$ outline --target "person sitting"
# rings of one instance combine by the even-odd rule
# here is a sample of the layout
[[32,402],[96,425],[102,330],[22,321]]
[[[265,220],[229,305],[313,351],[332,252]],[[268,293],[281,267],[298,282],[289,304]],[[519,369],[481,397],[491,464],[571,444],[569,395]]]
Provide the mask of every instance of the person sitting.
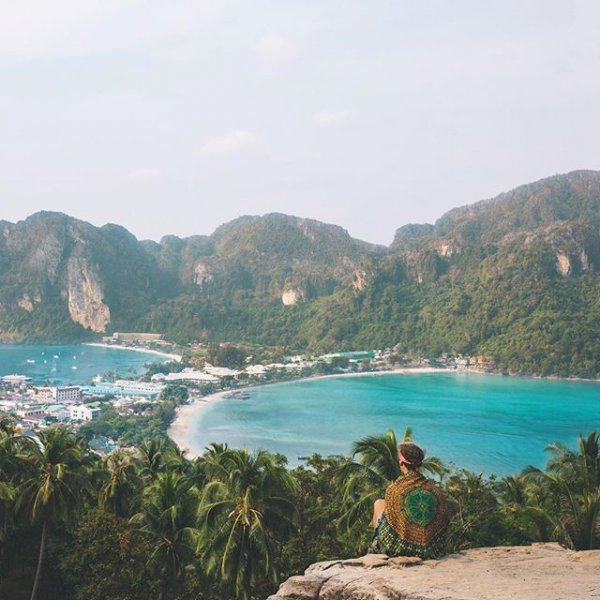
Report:
[[374,504],[372,525],[374,529],[374,537],[368,552],[386,554],[390,556],[417,556],[423,558],[436,558],[443,552],[444,534],[448,524],[448,515],[444,497],[439,487],[424,477],[419,471],[425,455],[423,450],[415,443],[401,443],[398,447],[398,455],[402,476],[386,488],[385,499],[378,499]]

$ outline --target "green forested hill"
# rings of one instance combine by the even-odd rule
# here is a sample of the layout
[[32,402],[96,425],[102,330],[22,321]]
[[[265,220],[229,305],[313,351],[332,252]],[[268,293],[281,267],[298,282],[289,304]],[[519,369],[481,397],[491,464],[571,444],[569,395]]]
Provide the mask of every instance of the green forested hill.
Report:
[[355,240],[339,227],[280,214],[242,217],[220,227],[211,236],[165,237],[159,242],[139,242],[123,228],[112,225],[98,228],[57,213],[39,213],[18,224],[0,222],[0,328],[3,339],[71,339],[97,332],[131,328],[159,331],[174,340],[238,341],[283,346],[288,350],[325,350],[398,345],[400,351],[436,356],[444,352],[490,355],[501,369],[516,372],[600,377],[600,172],[580,171],[528,184],[493,199],[452,210],[433,224],[401,226],[389,249]]

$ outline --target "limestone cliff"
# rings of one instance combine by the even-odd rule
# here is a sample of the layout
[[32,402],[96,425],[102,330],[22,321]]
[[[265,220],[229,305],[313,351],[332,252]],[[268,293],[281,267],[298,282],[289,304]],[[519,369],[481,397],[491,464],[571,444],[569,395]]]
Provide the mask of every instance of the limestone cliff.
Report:
[[119,226],[107,225],[100,228],[60,213],[40,212],[17,223],[0,222],[0,339],[4,341],[13,340],[36,341],[49,339],[55,342],[86,338],[92,333],[101,333],[112,327],[118,328],[143,327],[146,312],[159,294],[166,298],[172,289],[167,287],[153,257],[149,256],[134,236]]
[[319,563],[308,568],[304,575],[291,578],[282,584],[278,592],[267,600],[509,600],[550,600],[591,599],[600,597],[600,550],[577,552],[567,550],[556,544],[535,544],[527,547],[503,547],[475,549],[448,556],[439,561],[400,557],[390,559],[384,555],[370,555],[357,559]]
[[73,321],[95,332],[105,332],[110,320],[110,310],[103,301],[104,295],[103,284],[97,272],[92,269],[84,257],[71,256],[67,262],[67,297],[69,313]]

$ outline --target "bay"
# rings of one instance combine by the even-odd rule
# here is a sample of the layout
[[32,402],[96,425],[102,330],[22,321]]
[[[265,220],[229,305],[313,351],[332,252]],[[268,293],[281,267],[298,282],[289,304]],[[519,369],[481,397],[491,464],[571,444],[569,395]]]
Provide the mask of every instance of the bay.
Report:
[[234,447],[262,448],[287,455],[291,464],[298,464],[298,458],[317,452],[323,455],[350,453],[352,443],[364,436],[382,434],[391,427],[401,437],[406,427],[413,427],[415,441],[424,446],[428,453],[456,466],[488,474],[505,475],[515,473],[528,465],[543,467],[548,457],[544,449],[550,442],[559,441],[574,448],[578,434],[600,429],[600,384],[591,382],[547,380],[449,372],[312,379],[252,388],[248,400],[230,399],[209,403],[190,426],[193,450],[200,451],[212,442],[225,442]]
[[60,385],[73,384],[86,385],[90,383],[93,377],[107,373],[116,373],[122,376],[142,375],[145,371],[144,364],[167,360],[159,356],[135,351],[78,344],[62,345],[22,345],[6,344],[0,346],[0,376],[18,374],[31,377],[34,384],[41,385],[47,383],[51,385]]

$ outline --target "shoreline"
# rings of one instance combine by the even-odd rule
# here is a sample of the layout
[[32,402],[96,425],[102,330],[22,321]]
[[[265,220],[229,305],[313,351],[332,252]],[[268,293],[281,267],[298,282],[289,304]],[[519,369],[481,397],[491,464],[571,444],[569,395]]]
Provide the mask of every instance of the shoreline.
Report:
[[177,362],[181,362],[183,356],[176,354],[170,353],[151,349],[120,345],[95,342],[82,342],[82,345],[96,347],[131,351],[159,356],[170,359]]
[[[389,375],[403,375],[450,372],[455,374],[458,370],[439,367],[413,367],[381,371],[343,373],[326,375],[317,375],[284,381],[260,383],[250,386],[220,391],[203,397],[176,409],[176,416],[167,429],[167,435],[186,455],[187,459],[193,459],[199,456],[204,450],[194,446],[191,428],[192,424],[196,423],[201,414],[210,404],[224,400],[227,395],[233,392],[248,392],[257,387],[290,383],[320,379],[362,377],[373,377]],[[458,372],[470,373],[467,369],[462,369]]]

